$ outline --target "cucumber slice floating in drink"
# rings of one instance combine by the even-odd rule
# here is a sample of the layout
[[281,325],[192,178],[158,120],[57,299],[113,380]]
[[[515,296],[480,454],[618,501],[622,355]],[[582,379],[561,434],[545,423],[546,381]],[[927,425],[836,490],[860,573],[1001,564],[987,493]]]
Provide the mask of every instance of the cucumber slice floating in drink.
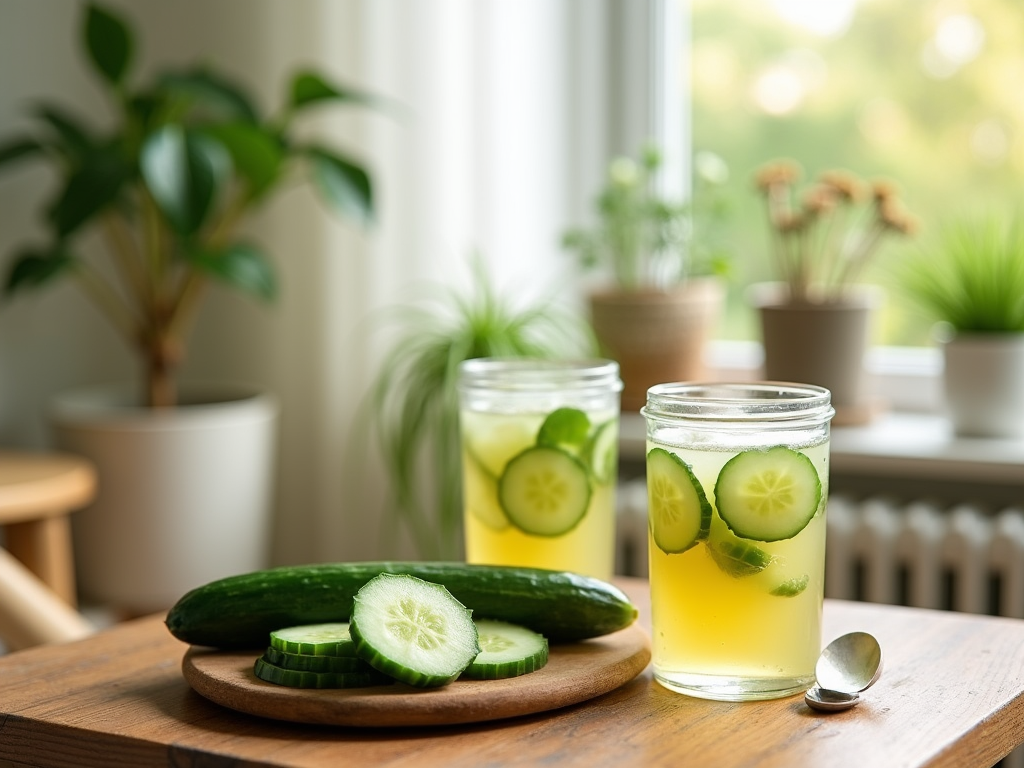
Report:
[[573,529],[585,515],[590,501],[591,489],[586,467],[578,458],[558,448],[543,446],[536,446],[527,449],[510,460],[498,483],[499,502],[511,523],[526,533],[541,536],[559,536]]
[[509,526],[508,518],[497,502],[498,480],[470,450],[463,450],[463,476],[466,505],[468,512],[490,529],[497,531],[503,530]]
[[764,450],[752,450],[741,452],[728,461],[720,472],[715,487],[715,498],[719,514],[733,532],[741,538],[763,542],[773,542],[791,538],[800,533],[817,512],[822,495],[822,486],[814,465],[805,454],[785,446],[777,446]]
[[712,508],[700,483],[688,465],[678,456],[662,448],[654,448],[647,454],[647,478],[649,509],[649,524],[655,544],[666,554],[676,554],[688,550],[698,542],[707,538],[712,518]]
[[597,483],[604,484],[609,484],[616,479],[618,472],[618,432],[616,420],[609,420],[598,426],[589,442],[587,453],[592,474]]
[[794,597],[802,593],[807,587],[809,583],[809,574],[803,574],[802,576],[786,580],[770,590],[769,593],[774,596],[787,597]]
[[586,413],[578,409],[569,407],[562,407],[556,409],[548,414],[538,431],[536,442],[538,446],[556,447],[573,453],[578,454],[586,443],[590,430],[590,421]]
[[742,578],[758,574],[772,564],[773,560],[772,556],[752,542],[740,539],[723,524],[716,520],[707,543],[709,554],[722,571],[735,578]]

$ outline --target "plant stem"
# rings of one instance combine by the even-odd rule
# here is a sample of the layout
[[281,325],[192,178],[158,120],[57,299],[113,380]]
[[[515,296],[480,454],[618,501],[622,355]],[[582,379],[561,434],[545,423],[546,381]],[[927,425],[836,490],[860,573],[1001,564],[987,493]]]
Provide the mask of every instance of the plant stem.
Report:
[[113,212],[108,212],[102,216],[101,221],[105,237],[110,247],[114,262],[123,281],[127,295],[146,296],[148,292],[148,285],[137,254],[137,246],[133,241],[131,232],[122,214]]
[[93,268],[83,262],[74,270],[74,275],[80,287],[90,300],[113,325],[117,331],[129,344],[133,344],[138,337],[138,323],[122,299],[110,286]]

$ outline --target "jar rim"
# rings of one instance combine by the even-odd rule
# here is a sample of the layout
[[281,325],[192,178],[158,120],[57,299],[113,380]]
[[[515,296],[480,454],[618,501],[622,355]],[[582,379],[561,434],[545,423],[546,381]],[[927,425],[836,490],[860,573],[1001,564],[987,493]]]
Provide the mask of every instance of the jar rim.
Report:
[[647,417],[703,421],[829,421],[835,414],[829,390],[821,386],[792,382],[766,381],[748,382],[674,382],[655,385],[648,390],[647,402],[640,412]]
[[609,388],[613,391],[620,391],[622,387],[618,363],[612,360],[600,358],[558,359],[519,357],[488,357],[465,360],[459,366],[458,387],[463,390],[480,388],[513,391],[545,391],[565,388],[578,389],[592,387]]

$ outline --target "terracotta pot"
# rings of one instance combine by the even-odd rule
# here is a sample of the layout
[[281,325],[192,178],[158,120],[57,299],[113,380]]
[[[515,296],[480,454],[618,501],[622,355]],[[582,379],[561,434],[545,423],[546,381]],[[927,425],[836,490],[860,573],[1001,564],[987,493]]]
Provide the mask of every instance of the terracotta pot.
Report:
[[1016,438],[1024,437],[1024,333],[974,333],[970,334],[958,334],[943,344],[945,397],[955,433],[967,437]]
[[764,377],[769,380],[813,384],[830,389],[836,414],[834,424],[856,424],[869,422],[878,409],[871,399],[865,364],[871,333],[871,322],[877,302],[877,294],[868,290],[851,292],[841,300],[797,303],[780,300],[778,290],[769,286],[753,292],[753,300],[759,312],[764,352]]
[[704,352],[721,312],[725,291],[719,278],[694,278],[671,291],[648,290],[625,292],[608,290],[595,292],[590,297],[591,323],[604,354],[618,361],[623,382],[622,407],[623,411],[637,411],[645,404],[647,389],[657,383],[700,380],[706,377]]

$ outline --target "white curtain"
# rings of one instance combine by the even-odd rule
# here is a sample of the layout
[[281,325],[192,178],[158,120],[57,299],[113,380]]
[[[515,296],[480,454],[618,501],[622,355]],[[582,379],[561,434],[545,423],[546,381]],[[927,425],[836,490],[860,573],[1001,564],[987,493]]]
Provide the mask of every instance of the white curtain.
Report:
[[[300,66],[312,66],[340,81],[380,94],[400,105],[395,111],[329,110],[310,131],[366,160],[376,184],[378,223],[365,233],[329,216],[311,194],[298,190],[277,198],[252,227],[279,264],[283,295],[269,308],[229,292],[215,294],[203,312],[183,375],[186,380],[256,380],[279,394],[282,412],[274,561],[287,562],[376,557],[385,478],[355,431],[358,409],[389,341],[376,313],[418,296],[424,282],[465,286],[471,252],[480,251],[501,288],[527,299],[562,285],[568,304],[581,303],[576,267],[558,245],[560,231],[583,219],[612,152],[633,152],[644,137],[661,140],[678,163],[686,126],[653,108],[657,86],[650,84],[648,42],[656,24],[679,24],[673,0],[180,0],[111,0],[132,22],[140,41],[141,68],[204,57],[227,69],[258,93],[265,105],[280,103],[287,73]],[[44,404],[59,389],[134,375],[133,363],[89,307],[65,286],[3,309],[0,326],[0,444],[45,445]],[[25,99],[43,96],[71,103],[102,120],[105,106],[78,57],[78,18],[83,5],[73,0],[5,0],[0,7],[0,134],[19,126]],[[45,198],[46,178],[27,173],[16,193],[10,179],[0,179],[0,254],[6,254],[35,227],[33,204]],[[640,32],[624,41],[623,27]]]

